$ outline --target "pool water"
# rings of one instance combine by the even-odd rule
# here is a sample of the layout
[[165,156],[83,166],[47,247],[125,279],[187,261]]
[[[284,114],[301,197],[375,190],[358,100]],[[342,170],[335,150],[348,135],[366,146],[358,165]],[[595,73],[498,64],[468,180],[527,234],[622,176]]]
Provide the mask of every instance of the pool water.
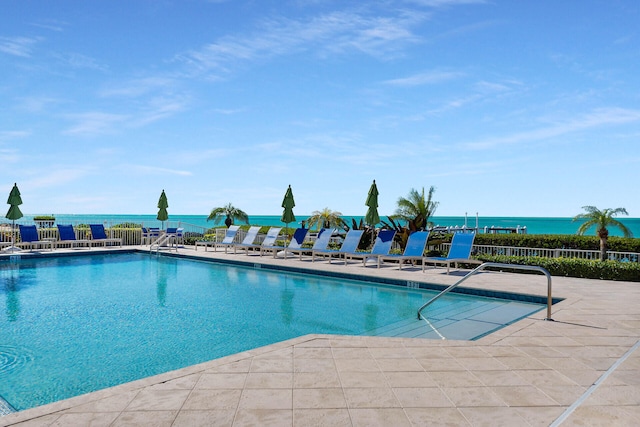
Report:
[[[371,334],[392,335],[396,325],[412,324],[426,330],[426,323],[415,320],[417,308],[433,296],[434,292],[341,279],[282,272],[142,254],[109,254],[26,259],[15,262],[0,262],[0,324],[0,394],[16,411],[33,407],[310,333],[361,335]],[[497,307],[514,307],[509,301],[451,294],[442,300],[448,315],[437,314],[445,308],[434,307],[441,327],[450,329],[455,320],[468,321],[470,316],[451,313],[450,308],[457,300],[464,312],[482,316],[488,304]],[[502,325],[540,310],[541,305],[520,303],[515,317],[502,321]]]

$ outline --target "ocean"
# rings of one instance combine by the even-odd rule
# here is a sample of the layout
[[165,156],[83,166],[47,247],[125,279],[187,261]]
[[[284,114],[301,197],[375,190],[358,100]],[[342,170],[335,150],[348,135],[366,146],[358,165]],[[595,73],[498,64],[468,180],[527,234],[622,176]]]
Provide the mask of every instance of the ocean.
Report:
[[[481,233],[485,227],[506,228],[519,228],[526,227],[527,234],[575,234],[580,224],[579,222],[573,222],[571,217],[487,217],[479,216],[477,220]],[[104,223],[111,225],[127,222],[139,224],[152,227],[161,225],[154,215],[121,215],[103,214],[85,215],[63,214],[55,214],[56,223],[63,224],[75,224]],[[173,215],[169,214],[169,226],[178,226],[177,223],[186,224],[207,228],[213,227],[213,222],[206,220],[207,215]],[[279,215],[257,215],[249,217],[251,225],[278,226],[284,226]],[[436,216],[429,219],[437,226],[465,226],[465,216]],[[640,218],[632,218],[618,217],[617,219],[627,226],[632,232],[634,237],[640,237]],[[476,217],[469,216],[466,220],[467,227],[476,228]],[[290,227],[298,226],[302,220],[306,220],[308,216],[298,214],[296,223],[289,223]],[[623,236],[616,227],[609,227],[610,236]],[[26,215],[17,223],[31,223],[34,215]],[[343,216],[350,226],[352,218],[359,222],[362,216]],[[596,229],[592,229],[587,234],[594,235]],[[388,222],[387,217],[381,215],[381,220]]]

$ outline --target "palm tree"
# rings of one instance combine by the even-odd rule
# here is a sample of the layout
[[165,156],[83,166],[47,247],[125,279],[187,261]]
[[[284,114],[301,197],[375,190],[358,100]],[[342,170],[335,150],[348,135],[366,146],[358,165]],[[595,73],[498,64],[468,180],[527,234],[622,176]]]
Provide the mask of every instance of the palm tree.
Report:
[[400,197],[397,202],[398,207],[393,217],[395,219],[401,219],[407,221],[408,227],[411,231],[422,230],[426,229],[430,224],[429,219],[435,212],[439,203],[432,200],[435,189],[432,185],[426,198],[424,186],[420,192],[412,188],[406,198]]
[[337,211],[333,211],[327,207],[320,211],[316,211],[312,212],[312,216],[309,217],[306,221],[310,229],[315,226],[315,227],[330,228],[336,228],[341,227],[346,224],[341,217],[342,213]]
[[593,206],[582,206],[586,213],[580,214],[574,217],[572,221],[587,220],[578,228],[577,235],[584,235],[592,226],[596,226],[596,233],[600,239],[600,248],[601,254],[600,259],[604,261],[607,257],[607,243],[609,232],[607,228],[609,226],[618,227],[623,233],[624,237],[633,237],[631,232],[623,223],[613,218],[619,214],[629,215],[625,208],[608,209],[600,210]]
[[224,222],[227,228],[234,224],[234,220],[242,221],[249,225],[249,218],[247,214],[243,211],[235,207],[230,203],[222,207],[213,208],[206,221],[213,220],[215,225],[221,222],[224,217]]

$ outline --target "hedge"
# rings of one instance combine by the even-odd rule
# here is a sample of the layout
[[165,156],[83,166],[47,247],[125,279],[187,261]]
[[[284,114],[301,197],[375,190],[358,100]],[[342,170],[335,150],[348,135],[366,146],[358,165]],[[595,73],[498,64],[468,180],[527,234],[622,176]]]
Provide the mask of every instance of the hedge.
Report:
[[573,258],[520,257],[499,255],[495,256],[489,255],[479,255],[473,258],[475,258],[484,262],[491,262],[522,265],[539,266],[545,268],[553,276],[560,276],[593,279],[640,282],[640,263],[630,262],[589,260]]
[[[556,249],[600,250],[600,239],[596,236],[591,236],[548,234],[477,234],[475,238],[474,244],[478,245],[495,246],[503,246]],[[608,250],[616,252],[629,252],[640,253],[640,239],[636,238],[614,237],[607,238]],[[450,241],[452,235],[446,235],[445,241]]]

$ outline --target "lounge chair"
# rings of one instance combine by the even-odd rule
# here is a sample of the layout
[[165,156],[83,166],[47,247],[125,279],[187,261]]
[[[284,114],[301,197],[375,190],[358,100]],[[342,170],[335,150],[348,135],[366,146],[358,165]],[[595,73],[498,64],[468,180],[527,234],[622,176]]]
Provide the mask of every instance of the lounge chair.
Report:
[[238,249],[244,250],[248,255],[248,250],[256,248],[260,246],[255,244],[255,241],[261,228],[260,226],[253,226],[249,228],[242,242],[231,245],[233,247],[234,255]]
[[267,234],[263,240],[260,245],[255,245],[255,248],[259,249],[260,256],[263,256],[264,252],[269,251],[277,251],[285,248],[281,246],[275,246],[276,242],[282,228],[280,227],[272,227],[268,230]]
[[196,252],[198,245],[204,246],[206,252],[208,247],[212,246],[216,252],[218,247],[224,247],[226,254],[228,247],[233,244],[234,240],[238,233],[240,226],[234,225],[230,225],[225,232],[225,236],[221,242],[211,241],[196,241],[195,246]]
[[336,229],[324,229],[324,228],[319,231],[313,244],[312,248],[305,248],[301,247],[296,249],[290,247],[286,249],[293,254],[298,253],[301,261],[304,253],[311,254],[314,250],[319,251],[325,251],[334,232],[336,232]]
[[261,248],[261,256],[263,252],[272,251],[274,255],[274,259],[278,255],[280,251],[284,250],[283,258],[286,258],[288,253],[293,253],[298,250],[302,249],[302,245],[307,235],[309,230],[305,228],[299,228],[295,230],[291,240],[288,246],[284,248],[277,246],[272,246],[268,247],[263,245]]
[[381,255],[388,255],[391,249],[396,231],[383,229],[378,232],[371,252],[350,252],[344,254],[345,265],[352,259],[362,259],[364,267],[365,266],[368,259],[377,259]]
[[405,249],[403,253],[398,255],[389,254],[387,255],[379,255],[377,265],[380,268],[381,263],[388,260],[398,261],[400,271],[405,261],[410,261],[412,265],[415,265],[415,261],[423,259],[426,246],[429,235],[429,231],[416,231],[409,235]]
[[92,237],[92,242],[104,244],[105,248],[108,244],[118,245],[122,247],[123,243],[121,238],[109,238],[106,234],[103,224],[90,224],[91,233]]
[[142,233],[141,242],[144,246],[145,245],[147,244],[150,245],[156,240],[160,237],[160,229],[156,227],[157,228],[151,227],[142,227]]
[[54,241],[50,240],[40,240],[39,236],[38,231],[35,225],[19,225],[19,231],[21,239],[21,242],[16,244],[22,246],[28,246],[32,252],[35,245],[36,248],[41,246],[45,247],[48,245],[52,251],[54,247]]
[[445,264],[447,268],[447,274],[449,274],[451,264],[453,264],[456,269],[459,263],[482,264],[482,261],[476,260],[470,258],[473,242],[475,237],[475,233],[455,233],[453,237],[447,257],[427,257],[423,259],[422,271],[424,271],[427,264],[432,262],[434,265],[441,264]]
[[72,225],[65,225],[57,224],[59,239],[56,243],[57,247],[69,245],[72,248],[79,245],[85,245],[89,250],[91,246],[91,241],[87,239],[77,239],[76,236],[75,231]]
[[[312,250],[312,262],[314,262],[316,256],[329,256],[329,262],[330,264],[334,256],[339,257],[337,258],[343,257],[348,253],[354,253],[356,250],[364,232],[364,230],[357,230],[353,229],[348,231],[345,237],[341,247],[337,250]],[[346,259],[345,262],[346,265]]]

